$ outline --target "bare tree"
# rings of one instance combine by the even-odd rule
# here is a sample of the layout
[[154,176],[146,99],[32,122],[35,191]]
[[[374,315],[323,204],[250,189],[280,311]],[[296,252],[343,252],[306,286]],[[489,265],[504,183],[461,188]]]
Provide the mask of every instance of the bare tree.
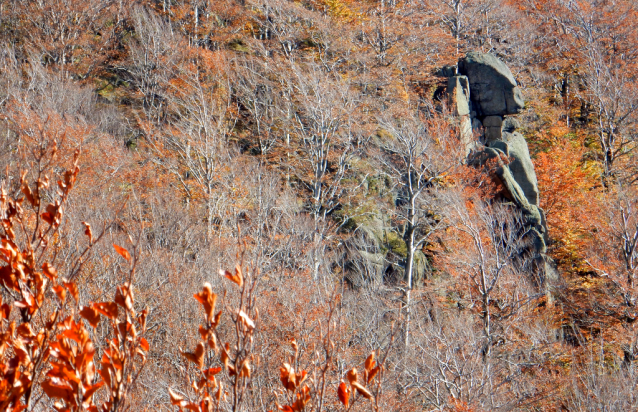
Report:
[[249,119],[253,127],[253,133],[257,139],[259,155],[266,156],[279,143],[283,143],[284,137],[284,128],[280,118],[281,112],[285,105],[280,96],[277,89],[278,83],[274,73],[268,67],[268,62],[263,63],[254,59],[244,59],[235,63],[236,70],[238,78],[235,87],[241,103],[249,113]]
[[451,133],[451,129],[445,122],[435,118],[429,119],[419,118],[419,114],[405,114],[400,118],[381,121],[382,136],[380,161],[383,171],[392,181],[397,194],[394,208],[390,211],[402,228],[402,237],[407,249],[404,278],[407,284],[405,291],[405,309],[406,313],[405,346],[408,347],[410,318],[410,293],[414,286],[415,276],[415,256],[435,230],[442,224],[442,219],[438,216],[440,205],[437,197],[439,180],[459,164],[458,143]]
[[291,159],[297,177],[308,193],[307,211],[313,217],[315,234],[315,249],[313,261],[313,272],[316,278],[318,274],[320,258],[324,254],[327,217],[340,207],[342,199],[346,192],[345,178],[350,170],[350,163],[353,156],[362,149],[365,141],[357,131],[354,112],[357,103],[352,94],[348,83],[340,79],[337,74],[326,72],[316,64],[312,63],[301,65],[291,62],[291,77],[287,85],[296,110],[290,126],[297,141],[299,154]]
[[209,239],[213,232],[215,215],[226,205],[224,197],[216,189],[221,186],[232,186],[232,179],[224,180],[224,167],[230,160],[232,150],[228,148],[227,141],[236,121],[231,109],[233,105],[226,76],[224,70],[224,62],[218,62],[221,68],[210,73],[201,72],[196,61],[191,67],[177,68],[178,78],[169,85],[171,94],[170,102],[172,111],[177,114],[169,124],[160,130],[152,129],[148,131],[155,162],[174,176],[183,189],[188,200],[202,199],[206,209],[207,235]]
[[161,121],[162,113],[166,110],[167,86],[173,75],[173,70],[180,60],[183,43],[181,36],[173,34],[170,24],[143,8],[136,8],[132,15],[135,26],[135,37],[131,39],[129,46],[130,58],[130,64],[117,68],[132,77],[132,81],[142,95],[142,106],[146,114],[147,119],[157,122]]
[[[533,285],[536,280],[530,277],[530,268],[529,242],[520,211],[516,210],[509,206],[499,204],[489,205],[477,197],[468,198],[457,195],[448,197],[446,212],[451,228],[459,233],[454,248],[463,252],[450,254],[446,263],[448,270],[467,280],[472,289],[476,294],[480,310],[485,341],[482,351],[484,357],[489,357],[493,346],[498,339],[492,316],[494,304],[498,299],[499,319],[504,319],[516,312],[520,306],[541,295],[529,287],[527,295],[519,292],[521,283]],[[526,278],[523,273],[529,273]]]
[[[630,182],[636,181],[636,171],[632,164],[624,169],[616,164],[619,159],[633,156],[638,136],[638,77],[635,72],[638,62],[637,43],[638,35],[634,21],[635,11],[635,4],[629,1],[609,2],[601,2],[594,0],[579,2],[556,0],[550,8],[539,8],[539,14],[543,20],[552,22],[558,26],[558,32],[555,36],[562,54],[573,60],[583,87],[573,88],[577,96],[584,102],[583,106],[593,108],[595,113],[594,123],[602,156],[604,170],[603,179],[606,184],[614,183],[608,180],[615,176]],[[582,118],[587,121],[587,113],[581,113]]]

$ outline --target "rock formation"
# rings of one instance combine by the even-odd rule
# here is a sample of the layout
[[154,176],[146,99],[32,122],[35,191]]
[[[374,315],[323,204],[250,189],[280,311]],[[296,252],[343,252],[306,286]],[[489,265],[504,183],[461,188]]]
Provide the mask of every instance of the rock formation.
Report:
[[545,255],[547,242],[547,230],[543,211],[538,206],[538,183],[525,138],[517,130],[519,126],[516,119],[508,116],[517,114],[525,107],[521,91],[508,67],[500,60],[489,54],[472,52],[458,62],[458,73],[448,79],[448,99],[454,114],[459,117],[461,141],[468,156],[468,163],[477,166],[485,165],[489,159],[497,164],[494,173],[503,186],[506,197],[520,209],[525,220],[525,227],[534,261],[543,280],[552,280],[556,275],[551,259]]
[[467,76],[472,94],[471,99],[474,104],[477,115],[482,117],[489,116],[501,116],[519,113],[524,107],[524,101],[520,90],[510,70],[502,61],[491,55],[483,53],[472,52],[459,62],[458,68],[459,74]]

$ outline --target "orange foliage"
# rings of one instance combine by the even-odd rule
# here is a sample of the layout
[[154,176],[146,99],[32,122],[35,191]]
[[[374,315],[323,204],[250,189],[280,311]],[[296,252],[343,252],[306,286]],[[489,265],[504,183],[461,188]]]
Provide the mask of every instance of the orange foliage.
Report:
[[595,240],[591,237],[595,227],[595,221],[600,218],[598,199],[600,195],[600,185],[599,172],[595,164],[584,159],[585,151],[581,139],[571,140],[566,137],[559,137],[545,152],[539,153],[534,161],[540,192],[540,206],[545,211],[548,228],[552,238],[551,253],[566,271],[579,271],[588,270],[584,262],[586,245]]

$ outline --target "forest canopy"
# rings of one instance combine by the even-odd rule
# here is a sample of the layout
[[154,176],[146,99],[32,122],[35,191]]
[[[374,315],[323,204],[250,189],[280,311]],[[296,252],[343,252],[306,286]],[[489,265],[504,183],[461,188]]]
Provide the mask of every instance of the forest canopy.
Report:
[[632,0],[0,0],[0,411],[343,411],[632,410],[638,408],[638,328],[638,31],[638,5]]

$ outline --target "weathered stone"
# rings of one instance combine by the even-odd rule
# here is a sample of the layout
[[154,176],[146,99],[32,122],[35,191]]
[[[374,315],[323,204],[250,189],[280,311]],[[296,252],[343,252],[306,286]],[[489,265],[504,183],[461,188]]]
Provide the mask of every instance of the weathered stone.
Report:
[[517,119],[512,117],[507,117],[503,122],[502,126],[502,130],[503,132],[512,133],[516,131],[520,126],[518,121]]
[[466,57],[459,62],[459,73],[468,77],[471,93],[471,99],[475,104],[477,113],[482,116],[499,116],[519,113],[524,106],[524,101],[520,90],[509,68],[497,58],[489,54],[474,52],[469,52]]
[[530,204],[534,205],[538,205],[538,198],[539,194],[537,178],[535,172],[533,164],[531,160],[527,144],[524,138],[520,133],[515,132],[513,133],[503,133],[503,140],[508,144],[509,150],[509,156],[513,159],[509,166],[514,178],[522,190]]
[[480,152],[478,152],[469,160],[470,164],[477,166],[485,164],[490,159],[496,159],[499,165],[494,172],[505,189],[506,196],[521,209],[526,223],[529,227],[533,227],[540,233],[544,232],[543,219],[540,209],[529,202],[526,195],[510,169],[511,163],[505,164],[503,159],[508,151],[511,154],[512,147],[508,144],[505,151],[501,150],[502,146],[506,143],[505,142],[492,142],[490,147],[486,147]]
[[545,254],[547,250],[546,244],[540,231],[535,228],[532,228],[527,231],[526,236],[528,236],[531,242],[532,247],[535,252],[539,254]]
[[497,127],[501,128],[503,121],[502,117],[498,116],[488,116],[484,118],[482,122],[485,127]]
[[505,156],[509,157],[509,148],[507,144],[501,140],[496,140],[489,142],[489,147],[491,147],[497,149],[501,151],[505,154]]
[[456,116],[470,115],[470,92],[468,80],[467,76],[453,76],[448,81],[447,91],[450,101],[449,103]]
[[418,286],[422,286],[423,282],[427,277],[427,275],[430,271],[430,269],[427,258],[422,251],[419,250],[414,253],[413,278],[413,285]]
[[469,115],[465,115],[460,117],[460,123],[459,127],[460,133],[460,139],[465,151],[466,157],[476,146],[476,142],[474,136],[471,119]]
[[361,250],[359,250],[359,253],[366,263],[368,267],[369,275],[374,281],[381,281],[385,270],[386,264],[385,253],[372,253]]
[[501,127],[485,126],[485,128],[484,133],[486,142],[490,143],[488,142],[495,140],[499,140],[502,138],[502,134]]
[[[490,55],[479,53],[469,53],[459,64],[459,73],[467,76],[470,91],[462,96],[469,96],[469,114],[473,135],[487,146],[479,150],[472,150],[468,156],[468,164],[480,167],[487,165],[497,183],[502,186],[498,192],[515,204],[522,214],[525,237],[528,241],[528,245],[522,253],[530,253],[532,258],[532,275],[538,282],[539,289],[545,290],[551,298],[551,286],[558,278],[555,264],[546,254],[549,240],[544,212],[538,206],[538,183],[527,145],[523,136],[515,131],[520,127],[516,118],[501,118],[506,115],[518,113],[524,105],[521,93],[511,72],[501,61]],[[453,85],[449,90],[459,87]]]

